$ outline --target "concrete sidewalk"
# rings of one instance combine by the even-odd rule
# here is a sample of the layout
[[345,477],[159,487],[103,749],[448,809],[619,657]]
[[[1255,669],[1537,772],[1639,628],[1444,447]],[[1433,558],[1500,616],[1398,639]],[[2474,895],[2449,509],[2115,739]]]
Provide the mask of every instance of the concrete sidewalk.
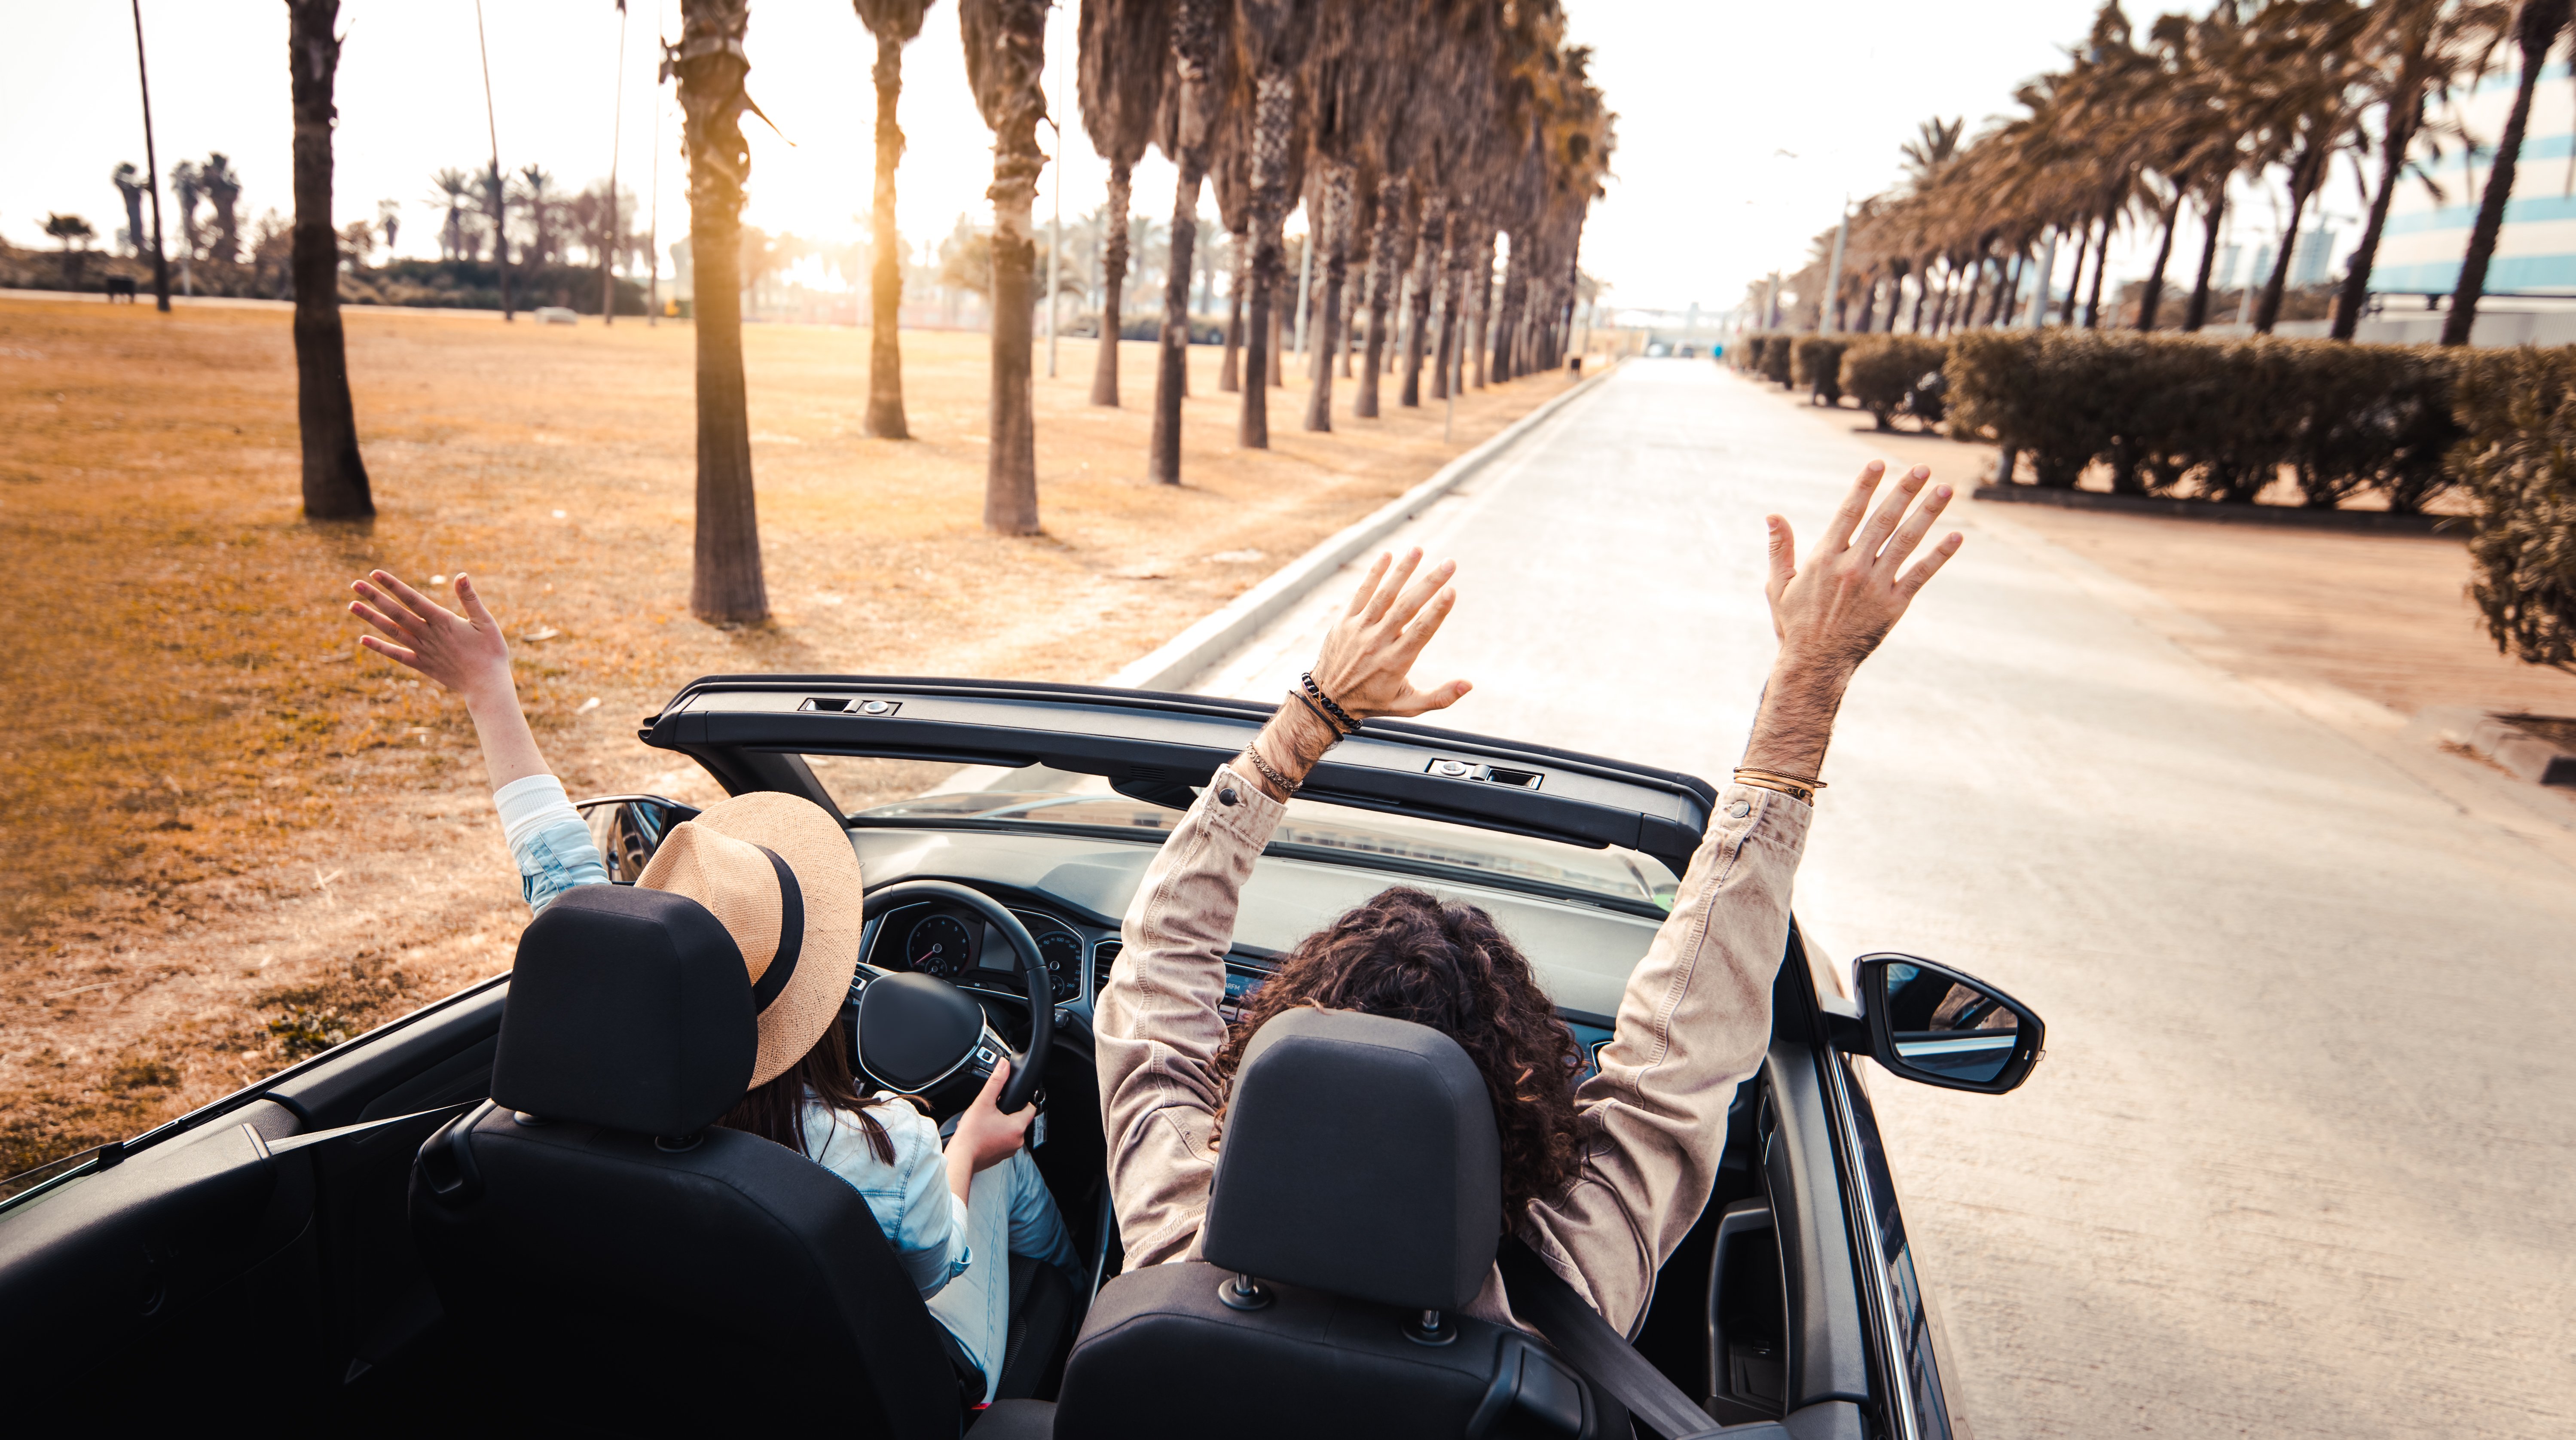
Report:
[[[1969,543],[1853,687],[1797,902],[1801,919],[1842,955],[1901,949],[1966,967],[2030,1002],[2050,1022],[2050,1056],[2022,1092],[1998,1101],[1877,1079],[1873,1087],[1927,1278],[1946,1310],[1951,1363],[1980,1435],[2556,1436],[2575,1428],[2576,1132],[2563,1115],[2576,1072],[2576,855],[2461,778],[2467,763],[2399,751],[2329,702],[2228,675],[2173,642],[2153,600],[2030,531],[1957,506]],[[1462,602],[1419,673],[1478,685],[1441,723],[1722,776],[1734,761],[1773,647],[1761,591],[1763,513],[1781,511],[1808,541],[1871,451],[1865,438],[1803,423],[1704,361],[1634,363],[1388,540],[1460,559]],[[1267,698],[1291,683],[1357,576],[1354,566],[1205,676],[1203,690]]]

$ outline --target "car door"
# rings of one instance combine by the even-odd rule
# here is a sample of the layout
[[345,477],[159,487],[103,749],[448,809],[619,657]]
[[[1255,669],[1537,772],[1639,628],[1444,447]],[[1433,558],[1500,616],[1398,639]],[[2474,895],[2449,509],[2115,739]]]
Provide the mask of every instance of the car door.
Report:
[[507,981],[498,978],[393,1022],[134,1140],[76,1158],[49,1178],[0,1202],[0,1351],[14,1374],[42,1379],[12,1392],[40,1412],[55,1404],[96,1414],[190,1413],[211,1395],[249,1385],[268,1403],[293,1404],[298,1419],[369,1420],[393,1378],[433,1364],[439,1308],[414,1256],[405,1218],[410,1161],[424,1138],[461,1106],[485,1095]]

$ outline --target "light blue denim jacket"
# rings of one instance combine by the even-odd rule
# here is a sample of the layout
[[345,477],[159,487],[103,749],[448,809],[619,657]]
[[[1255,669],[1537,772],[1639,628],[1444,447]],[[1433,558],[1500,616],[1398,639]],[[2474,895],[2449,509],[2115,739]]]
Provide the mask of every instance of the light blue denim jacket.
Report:
[[[877,1159],[855,1118],[825,1105],[809,1093],[802,1118],[808,1156],[842,1178],[861,1194],[925,1300],[971,1265],[967,1209],[948,1188],[941,1137],[934,1123],[911,1106],[897,1101],[871,1106],[869,1112],[886,1129],[896,1157],[891,1165]],[[531,912],[541,912],[563,893],[578,886],[609,883],[598,843],[555,776],[538,774],[496,790],[494,798]]]

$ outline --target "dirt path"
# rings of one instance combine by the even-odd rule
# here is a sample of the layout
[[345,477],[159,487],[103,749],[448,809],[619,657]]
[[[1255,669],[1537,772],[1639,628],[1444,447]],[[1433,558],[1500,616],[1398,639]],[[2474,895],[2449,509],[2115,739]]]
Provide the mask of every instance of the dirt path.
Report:
[[381,515],[370,527],[311,527],[298,520],[290,317],[261,309],[150,310],[0,299],[0,664],[17,710],[0,752],[0,1036],[0,1174],[157,1122],[326,1043],[502,968],[524,915],[462,710],[355,649],[342,586],[375,564],[417,579],[471,568],[512,633],[521,691],[551,758],[576,793],[642,788],[704,799],[705,781],[633,739],[634,721],[698,674],[755,670],[1100,678],[1564,387],[1554,374],[1470,395],[1445,446],[1437,407],[1303,434],[1301,388],[1273,392],[1274,449],[1235,450],[1235,397],[1216,392],[1216,351],[1195,349],[1181,488],[1142,481],[1151,346],[1122,347],[1123,410],[1088,407],[1091,343],[1065,342],[1059,379],[1037,381],[1042,538],[1000,541],[981,532],[986,338],[976,334],[905,335],[912,443],[864,439],[865,332],[755,325],[745,336],[772,624],[728,631],[690,618],[691,334],[685,326],[541,327],[485,315],[352,309],[347,316],[357,408]]

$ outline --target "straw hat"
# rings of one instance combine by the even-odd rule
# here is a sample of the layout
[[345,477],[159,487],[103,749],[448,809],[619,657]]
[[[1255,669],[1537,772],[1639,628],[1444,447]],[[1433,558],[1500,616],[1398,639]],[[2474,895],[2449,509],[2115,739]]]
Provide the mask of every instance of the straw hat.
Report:
[[805,1056],[832,1023],[853,979],[863,922],[861,866],[840,821],[809,800],[774,792],[755,792],[720,802],[669,832],[638,879],[638,885],[687,896],[709,910],[740,947],[753,990],[759,1037],[751,1087],[774,1080]]

